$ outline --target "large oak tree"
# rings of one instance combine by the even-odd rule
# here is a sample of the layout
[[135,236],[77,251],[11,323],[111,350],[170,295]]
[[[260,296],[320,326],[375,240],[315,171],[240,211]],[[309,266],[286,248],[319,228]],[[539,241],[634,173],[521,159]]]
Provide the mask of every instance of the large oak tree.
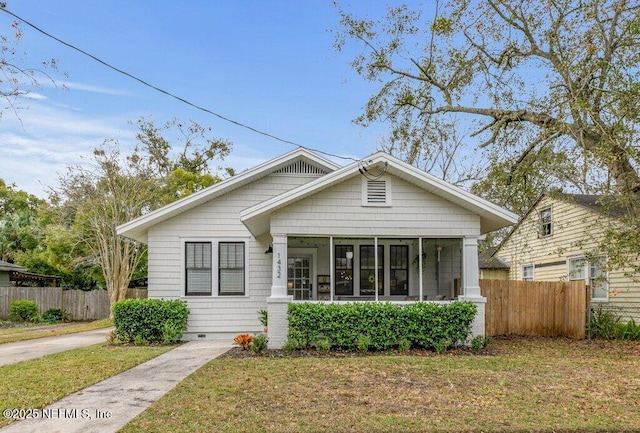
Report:
[[442,128],[443,119],[454,119],[470,128],[466,149],[458,150],[458,155],[481,154],[486,168],[484,190],[493,190],[487,195],[521,213],[542,189],[557,186],[589,193],[600,193],[609,197],[606,202],[625,210],[624,224],[609,232],[610,245],[625,249],[624,259],[629,263],[640,251],[638,232],[640,216],[640,152],[638,132],[640,113],[640,5],[634,0],[449,0],[427,2],[421,7],[400,6],[387,9],[386,17],[376,20],[357,17],[338,5],[341,21],[335,44],[339,50],[347,44],[358,44],[362,49],[351,65],[365,79],[379,84],[378,91],[369,100],[357,121],[364,125],[374,122],[388,122],[391,131],[389,140],[409,162],[440,144],[429,138],[433,130]]

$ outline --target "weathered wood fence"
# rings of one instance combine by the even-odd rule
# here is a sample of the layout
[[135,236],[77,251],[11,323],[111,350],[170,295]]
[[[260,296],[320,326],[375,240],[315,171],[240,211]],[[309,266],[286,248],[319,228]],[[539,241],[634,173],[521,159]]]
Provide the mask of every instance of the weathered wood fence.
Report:
[[558,282],[498,280],[480,280],[481,294],[487,298],[485,317],[485,331],[488,336],[505,335],[548,336],[564,336],[577,339],[585,339],[585,329],[590,298],[588,288],[583,281]]
[[[83,291],[79,290],[64,290],[58,287],[1,287],[0,292],[0,319],[7,320],[9,313],[9,306],[13,300],[28,299],[37,302],[40,314],[50,309],[60,309],[66,312],[74,320],[95,320],[109,317],[110,309],[108,293],[104,290]],[[147,289],[128,289],[127,298],[147,298]]]

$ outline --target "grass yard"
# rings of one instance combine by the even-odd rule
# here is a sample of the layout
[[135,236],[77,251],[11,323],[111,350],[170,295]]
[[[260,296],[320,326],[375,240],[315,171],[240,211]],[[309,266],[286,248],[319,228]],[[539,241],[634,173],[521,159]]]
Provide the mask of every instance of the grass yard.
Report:
[[640,343],[574,341],[562,339],[507,339],[494,341],[484,354],[454,351],[441,355],[430,354],[419,356],[394,355],[322,357],[215,359],[189,377],[124,428],[123,432],[363,432],[488,431],[640,431]]
[[75,322],[55,324],[33,324],[29,322],[22,323],[10,322],[3,322],[0,328],[0,344],[26,340],[45,337],[61,335],[85,331],[113,326],[112,320],[106,319],[102,319],[89,322]]
[[[63,397],[135,366],[143,362],[170,350],[171,346],[156,347],[112,346],[101,344],[51,355],[25,362],[0,367],[0,407],[4,409],[9,408],[23,409],[32,408],[41,408]],[[8,424],[10,420],[0,417],[0,427]]]

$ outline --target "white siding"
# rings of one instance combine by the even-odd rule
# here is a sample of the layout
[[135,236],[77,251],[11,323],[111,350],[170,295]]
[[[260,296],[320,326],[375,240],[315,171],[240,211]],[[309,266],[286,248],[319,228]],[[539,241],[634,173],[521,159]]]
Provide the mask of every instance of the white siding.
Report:
[[271,232],[298,235],[371,236],[447,237],[476,236],[480,234],[480,220],[479,216],[401,179],[394,176],[387,175],[392,184],[392,206],[379,207],[371,206],[362,206],[362,182],[359,176],[354,177],[275,212],[271,217]]
[[[148,233],[149,257],[149,298],[180,299],[187,300],[190,311],[188,332],[184,337],[194,339],[200,334],[205,334],[207,338],[228,338],[240,332],[257,332],[262,329],[258,319],[258,311],[266,308],[266,298],[270,295],[272,256],[264,254],[271,241],[270,235],[255,239],[240,221],[239,214],[244,209],[312,180],[316,176],[302,175],[283,175],[273,174],[203,205],[196,207],[151,228]],[[249,258],[245,266],[249,269],[244,296],[222,297],[184,297],[182,240],[186,239],[246,238]]]

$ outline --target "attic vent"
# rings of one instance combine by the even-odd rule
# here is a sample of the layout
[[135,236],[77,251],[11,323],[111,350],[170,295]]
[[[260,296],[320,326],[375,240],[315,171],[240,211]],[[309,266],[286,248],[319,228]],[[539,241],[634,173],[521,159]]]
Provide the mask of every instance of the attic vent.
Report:
[[381,180],[365,180],[363,187],[363,206],[391,206],[390,193],[390,185],[389,180],[383,179]]
[[297,161],[276,171],[275,173],[282,174],[313,174],[322,175],[327,174],[327,171],[315,166],[309,164],[303,161]]

